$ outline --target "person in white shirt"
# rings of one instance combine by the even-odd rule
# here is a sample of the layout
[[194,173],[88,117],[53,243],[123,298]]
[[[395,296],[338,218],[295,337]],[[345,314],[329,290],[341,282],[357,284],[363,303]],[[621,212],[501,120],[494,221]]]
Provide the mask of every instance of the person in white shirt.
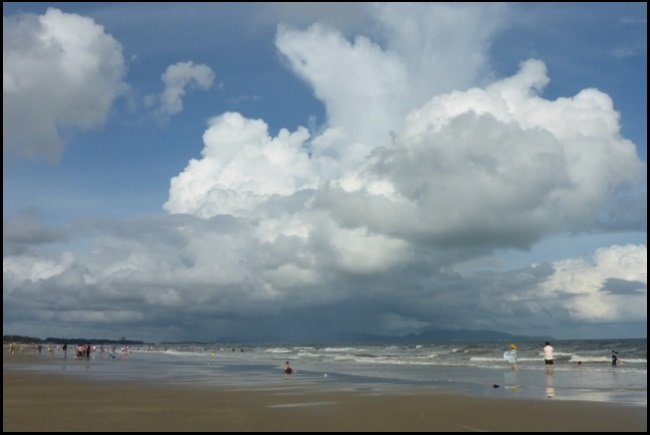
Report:
[[547,373],[552,373],[553,371],[553,363],[554,365],[553,356],[554,348],[551,346],[549,342],[544,343],[546,344],[544,348],[543,349],[544,355],[544,359]]

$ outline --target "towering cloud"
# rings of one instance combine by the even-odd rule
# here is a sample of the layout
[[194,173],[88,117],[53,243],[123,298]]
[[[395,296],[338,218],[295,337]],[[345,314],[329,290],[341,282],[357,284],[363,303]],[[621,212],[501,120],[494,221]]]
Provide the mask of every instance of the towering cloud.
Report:
[[[503,248],[526,249],[545,237],[568,232],[592,231],[601,227],[604,213],[612,221],[626,218],[611,212],[621,190],[643,203],[644,163],[637,157],[634,144],[620,135],[619,116],[610,97],[597,89],[586,89],[573,96],[548,101],[542,94],[550,80],[544,62],[533,59],[522,62],[517,73],[480,88],[468,86],[486,65],[480,54],[491,32],[475,32],[470,41],[457,38],[470,56],[464,65],[472,73],[458,79],[453,73],[464,68],[451,50],[433,48],[431,61],[417,66],[413,59],[430,44],[438,47],[438,31],[419,43],[412,35],[419,34],[417,17],[411,33],[401,28],[384,9],[377,11],[387,30],[385,47],[362,36],[349,40],[336,31],[317,24],[303,30],[280,27],[276,45],[296,74],[310,84],[327,109],[328,118],[322,132],[311,138],[303,128],[271,137],[265,122],[229,112],[214,119],[205,134],[202,158],[193,160],[172,182],[166,210],[208,218],[222,214],[244,218],[262,252],[269,249],[277,261],[268,269],[250,272],[264,281],[274,301],[291,301],[305,306],[354,298],[377,308],[370,300],[398,307],[394,313],[373,313],[375,322],[394,326],[388,319],[404,319],[405,324],[418,325],[435,315],[438,323],[450,326],[462,318],[465,326],[489,327],[485,320],[468,318],[466,300],[476,300],[492,325],[507,328],[524,321],[538,326],[545,306],[556,306],[558,318],[608,320],[611,316],[586,314],[587,298],[574,298],[569,287],[553,287],[563,275],[562,262],[511,272],[461,276],[451,272],[461,263]],[[612,304],[611,313],[628,313],[622,306],[629,303],[629,285],[620,281],[627,279],[612,271],[600,275],[599,285],[610,289],[588,297]],[[460,20],[469,28],[481,16],[453,13],[440,26],[452,26]],[[646,267],[644,258],[629,266],[636,273]],[[425,86],[434,69],[440,78],[435,85]],[[634,297],[645,298],[643,286]],[[644,253],[645,245],[629,248]],[[645,282],[635,275],[633,281]]]
[[[351,152],[358,145],[347,136],[331,132],[340,127],[332,127],[310,141],[304,128],[293,133],[283,130],[277,138],[270,138],[263,120],[248,120],[232,112],[215,119],[204,135],[205,147],[202,160],[194,160],[172,183],[167,210],[206,217],[223,214],[264,216],[262,202],[308,190],[313,198],[308,209],[324,210],[343,227],[364,228],[379,234],[438,245],[481,245],[491,247],[526,247],[547,235],[565,231],[591,230],[598,225],[599,212],[616,198],[617,189],[642,184],[644,165],[638,158],[633,144],[620,136],[618,116],[608,95],[590,88],[572,97],[550,101],[539,96],[548,80],[545,65],[536,59],[524,62],[517,74],[481,89],[475,88],[436,96],[400,121],[402,126],[392,142],[379,147],[376,142],[360,145],[363,151]],[[367,116],[365,125],[371,126],[374,114],[360,111],[359,117]]]
[[288,60],[295,73],[309,83],[314,93],[324,104],[327,111],[329,126],[346,132],[346,147],[363,144],[363,151],[390,143],[390,134],[399,130],[406,114],[435,95],[472,86],[479,75],[488,69],[486,52],[491,38],[503,25],[504,8],[496,7],[419,4],[399,5],[381,4],[370,7],[383,41],[374,41],[359,35],[349,42],[337,31],[317,24],[304,31],[280,27],[276,40],[277,47]]

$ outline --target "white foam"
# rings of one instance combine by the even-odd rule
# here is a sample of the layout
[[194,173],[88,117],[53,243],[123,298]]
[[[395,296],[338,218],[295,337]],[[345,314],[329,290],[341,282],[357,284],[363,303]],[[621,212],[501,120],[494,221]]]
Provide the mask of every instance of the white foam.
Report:
[[[611,356],[584,356],[576,354],[572,356],[569,362],[597,363],[611,363]],[[647,364],[647,360],[642,358],[633,358],[625,359],[618,357],[618,364],[624,363],[635,364]]]
[[303,358],[301,357],[313,358],[317,358],[321,357],[321,354],[311,352],[307,351],[302,351],[302,350],[297,353],[298,357]]
[[337,353],[344,352],[367,352],[366,348],[344,347],[325,347],[327,348],[322,349],[322,351],[327,352]]
[[292,349],[284,348],[267,348],[269,349],[265,349],[264,352],[271,353],[278,353],[282,354],[294,352],[293,351]]

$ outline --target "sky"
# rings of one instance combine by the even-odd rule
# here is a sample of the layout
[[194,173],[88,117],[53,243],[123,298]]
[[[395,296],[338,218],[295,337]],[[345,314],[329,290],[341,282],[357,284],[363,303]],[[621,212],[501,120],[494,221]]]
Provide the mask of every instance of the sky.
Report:
[[3,3],[3,333],[36,336],[127,338],[150,341],[181,340],[327,341],[354,333],[398,337],[430,330],[488,330],[563,338],[647,337],[647,7],[646,3],[552,4],[218,4],[8,3]]

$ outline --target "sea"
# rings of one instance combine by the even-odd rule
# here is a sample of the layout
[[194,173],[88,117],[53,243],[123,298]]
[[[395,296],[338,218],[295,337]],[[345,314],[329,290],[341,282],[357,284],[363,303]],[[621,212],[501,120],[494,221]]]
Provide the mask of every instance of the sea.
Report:
[[[477,342],[400,344],[394,343],[306,345],[280,344],[193,344],[189,343],[134,346],[125,349],[97,346],[89,358],[74,358],[74,347],[70,346],[66,357],[60,349],[50,353],[44,350],[35,364],[20,366],[20,370],[29,370],[97,380],[194,386],[202,388],[255,389],[289,389],[310,388],[355,391],[382,394],[431,389],[471,395],[515,399],[572,400],[605,402],[636,406],[647,406],[647,339],[624,339],[618,340],[553,340],[555,362],[552,373],[545,369],[542,350],[544,343],[536,342],[518,343],[517,369],[504,359],[504,352],[509,350],[510,342]],[[287,360],[296,372],[288,376],[281,371]],[[611,359],[612,350],[618,352],[618,366],[612,368]]]

